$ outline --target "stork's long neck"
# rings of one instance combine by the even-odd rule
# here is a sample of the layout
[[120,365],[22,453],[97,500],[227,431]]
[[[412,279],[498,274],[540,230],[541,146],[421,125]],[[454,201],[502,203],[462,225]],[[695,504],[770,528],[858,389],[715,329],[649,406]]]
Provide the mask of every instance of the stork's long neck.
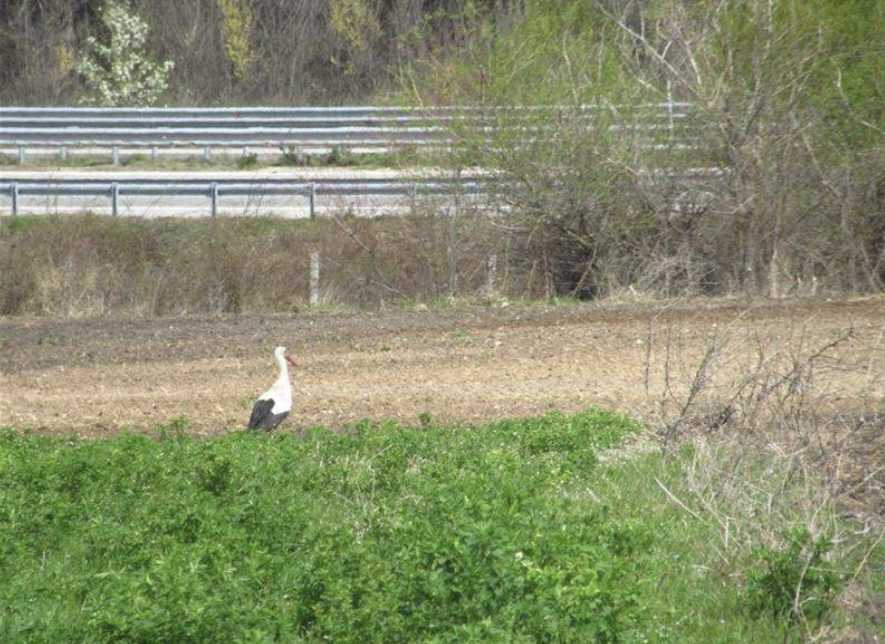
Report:
[[288,366],[283,356],[276,356],[276,360],[279,368],[279,374],[275,385],[282,386],[288,386],[290,381],[289,376]]

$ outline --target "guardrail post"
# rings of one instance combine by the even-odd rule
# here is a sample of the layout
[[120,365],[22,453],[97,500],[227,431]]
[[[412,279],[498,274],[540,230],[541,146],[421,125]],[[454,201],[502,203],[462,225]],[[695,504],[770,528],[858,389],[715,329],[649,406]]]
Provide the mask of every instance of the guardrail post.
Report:
[[10,190],[11,190],[12,216],[15,217],[18,215],[18,185],[16,182],[12,182]]
[[18,161],[19,165],[23,165],[25,162],[26,158],[25,147],[23,146],[19,146],[18,149]]
[[310,255],[310,288],[309,301],[311,306],[317,306],[319,303],[319,285],[320,261],[319,252],[313,251]]
[[111,196],[112,216],[116,217],[118,214],[119,187],[119,186],[115,181],[111,185]]
[[674,107],[671,88],[671,81],[667,80],[667,104],[668,118],[669,138],[669,142],[672,143],[674,136]]
[[151,155],[151,159],[152,163],[157,161],[158,151],[157,146],[151,146],[150,157]]
[[59,157],[62,162],[66,161],[67,159],[67,146],[62,145],[60,148],[59,153]]
[[210,188],[211,212],[211,217],[215,218],[217,214],[217,210],[218,198],[219,194],[218,185],[216,182],[212,182]]
[[119,165],[119,146],[113,146],[112,149],[112,162],[114,166]]
[[210,146],[206,145],[205,147],[204,145],[203,155],[203,159],[206,163],[210,161]]
[[316,190],[316,183],[311,182],[309,189],[309,215],[311,219],[315,219],[315,212]]

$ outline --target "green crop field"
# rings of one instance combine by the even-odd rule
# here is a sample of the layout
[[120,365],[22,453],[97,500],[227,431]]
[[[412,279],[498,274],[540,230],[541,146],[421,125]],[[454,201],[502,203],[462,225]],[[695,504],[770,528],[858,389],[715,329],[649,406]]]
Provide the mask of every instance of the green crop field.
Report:
[[815,576],[805,574],[810,609],[797,620],[777,583],[790,581],[809,537],[793,536],[794,549],[770,550],[728,563],[715,557],[718,527],[671,504],[663,490],[680,494],[687,455],[638,454],[627,460],[604,456],[641,432],[635,421],[593,408],[584,413],[499,422],[483,427],[440,427],[425,415],[419,428],[364,423],[340,434],[317,428],[301,436],[234,433],[211,441],[188,438],[184,419],[158,429],[157,437],[126,435],[96,442],[59,439],[6,430],[0,436],[0,637],[5,642],[413,641],[705,641],[731,642],[799,640],[808,623],[841,619],[832,598],[844,581],[849,562],[828,557],[828,543],[816,542]]

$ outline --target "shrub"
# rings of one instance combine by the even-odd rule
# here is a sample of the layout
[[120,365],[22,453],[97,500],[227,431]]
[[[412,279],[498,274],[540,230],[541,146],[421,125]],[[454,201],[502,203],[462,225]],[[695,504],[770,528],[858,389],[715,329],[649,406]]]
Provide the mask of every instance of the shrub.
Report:
[[[457,295],[479,294],[487,283],[485,267],[497,231],[478,219],[465,217],[457,223],[461,241],[457,265],[449,266],[447,252],[452,221],[428,209],[407,217],[362,218],[339,216],[308,221],[257,217],[221,218],[213,220],[111,218],[99,216],[47,216],[7,218],[0,223],[0,315],[49,315],[79,317],[125,314],[149,317],[203,312],[292,311],[307,306],[310,252],[319,251],[322,259],[321,300],[345,306],[371,306],[407,299],[432,299],[448,292],[456,274]],[[510,292],[507,269],[502,267],[498,287],[503,294]]]
[[146,23],[136,14],[132,13],[119,1],[107,2],[101,15],[103,23],[109,33],[109,41],[106,45],[94,37],[87,38],[87,53],[77,65],[77,71],[83,75],[92,92],[86,101],[93,101],[105,106],[134,105],[152,105],[166,91],[168,78],[174,66],[174,61],[154,62],[144,49],[148,30]]
[[[719,4],[684,2],[625,3],[541,0],[525,4],[518,20],[478,19],[464,27],[465,46],[452,55],[417,62],[403,84],[417,105],[474,105],[483,119],[454,123],[453,134],[462,144],[447,160],[449,167],[479,166],[496,172],[501,188],[489,202],[540,295],[568,294],[588,298],[631,290],[663,296],[742,293],[757,295],[815,294],[819,290],[877,292],[885,286],[885,237],[880,215],[885,173],[882,138],[884,120],[882,74],[870,73],[882,38],[882,7],[862,1],[846,12],[832,2],[747,2]],[[692,104],[676,116],[647,108],[673,99]],[[532,105],[531,112],[511,108]]]
[[785,544],[782,548],[759,547],[754,554],[755,562],[749,573],[746,595],[747,606],[755,614],[770,613],[776,617],[785,617],[793,621],[821,621],[834,607],[834,599],[842,585],[842,577],[826,558],[833,546],[832,542],[824,535],[813,537],[805,527],[789,531],[785,536]]

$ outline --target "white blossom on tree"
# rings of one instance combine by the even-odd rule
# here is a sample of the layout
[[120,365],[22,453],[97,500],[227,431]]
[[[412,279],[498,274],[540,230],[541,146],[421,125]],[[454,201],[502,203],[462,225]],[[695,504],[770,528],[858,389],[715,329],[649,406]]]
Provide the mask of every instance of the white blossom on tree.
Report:
[[110,33],[109,43],[105,44],[92,37],[87,38],[87,53],[77,64],[77,71],[83,75],[92,92],[82,101],[107,106],[134,105],[153,105],[168,87],[168,77],[174,66],[174,62],[170,60],[160,63],[150,58],[144,48],[149,26],[136,14],[130,13],[122,3],[112,0],[107,3],[100,17]]

